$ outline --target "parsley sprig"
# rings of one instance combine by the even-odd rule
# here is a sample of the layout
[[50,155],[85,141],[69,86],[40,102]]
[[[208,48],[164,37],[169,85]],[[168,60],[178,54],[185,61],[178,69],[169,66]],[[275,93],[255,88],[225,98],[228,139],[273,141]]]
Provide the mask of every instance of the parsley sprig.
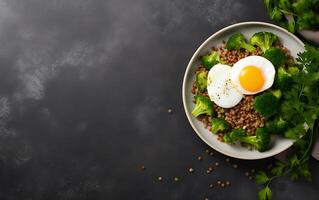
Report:
[[298,54],[297,65],[299,72],[294,74],[292,78],[291,86],[288,90],[283,92],[283,98],[281,102],[279,114],[280,116],[290,123],[289,129],[284,133],[284,136],[295,140],[293,147],[293,154],[291,155],[286,163],[277,161],[268,175],[265,171],[256,172],[255,181],[265,187],[259,191],[258,196],[259,200],[269,200],[272,198],[271,183],[278,178],[285,176],[289,176],[293,181],[303,176],[306,180],[311,181],[311,173],[309,169],[309,160],[312,148],[316,135],[316,121],[319,115],[319,64],[319,49],[308,45],[305,45],[305,52]]
[[275,21],[287,29],[291,32],[299,31],[305,29],[313,29],[319,25],[319,18],[315,11],[319,4],[319,0],[264,0],[265,5],[268,13],[271,19]]

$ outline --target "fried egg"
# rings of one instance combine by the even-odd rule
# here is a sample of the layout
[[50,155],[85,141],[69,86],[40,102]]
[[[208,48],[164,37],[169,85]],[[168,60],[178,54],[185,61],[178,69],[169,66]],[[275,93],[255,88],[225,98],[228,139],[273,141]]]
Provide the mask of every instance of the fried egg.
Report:
[[230,66],[222,64],[215,64],[210,70],[208,74],[207,81],[207,88],[208,94],[211,100],[212,101],[217,105],[223,108],[230,108],[236,105],[240,102],[243,97],[242,93],[238,91],[232,83],[230,77],[232,69]]
[[235,63],[232,68],[230,73],[232,83],[241,93],[249,95],[256,94],[266,90],[270,88],[273,84],[275,76],[275,69],[273,65],[270,61],[263,57],[259,56],[249,56],[242,59]]

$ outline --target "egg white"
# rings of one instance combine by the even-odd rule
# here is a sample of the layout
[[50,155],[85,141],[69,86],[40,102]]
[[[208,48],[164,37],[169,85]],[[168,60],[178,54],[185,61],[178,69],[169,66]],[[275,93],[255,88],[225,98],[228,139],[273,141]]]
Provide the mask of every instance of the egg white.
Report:
[[217,64],[211,68],[208,74],[207,81],[207,88],[208,94],[211,100],[212,101],[217,105],[223,108],[229,108],[233,107],[239,103],[243,97],[243,94],[237,90],[231,82],[230,77],[231,70],[232,68],[230,66],[222,64]]
[[[233,65],[231,72],[231,80],[233,84],[241,93],[249,95],[256,94],[266,90],[270,88],[273,84],[275,76],[276,71],[273,65],[270,61],[263,57],[259,56],[249,56],[240,60]],[[264,84],[260,90],[254,92],[248,91],[243,88],[240,83],[239,76],[243,68],[247,67],[248,66],[255,66],[259,68],[262,72],[265,81]]]

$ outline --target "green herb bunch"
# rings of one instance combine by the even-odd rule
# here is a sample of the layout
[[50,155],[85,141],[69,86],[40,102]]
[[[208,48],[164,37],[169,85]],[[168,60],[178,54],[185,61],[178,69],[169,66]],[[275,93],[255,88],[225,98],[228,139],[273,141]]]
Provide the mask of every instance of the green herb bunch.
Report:
[[316,28],[319,24],[319,16],[314,12],[319,6],[319,0],[263,0],[271,19],[275,21],[287,29],[291,32],[299,31],[305,29],[312,29]]
[[293,152],[286,163],[278,161],[268,174],[262,170],[258,172],[255,177],[256,182],[263,185],[264,187],[258,194],[259,200],[270,200],[272,196],[270,185],[276,179],[283,176],[289,176],[293,181],[303,176],[306,180],[311,181],[311,173],[309,169],[309,160],[311,153],[313,142],[315,138],[315,123],[318,118],[319,114],[319,49],[308,45],[305,45],[305,52],[298,54],[297,62],[298,72],[291,75],[290,87],[286,91],[282,92],[282,102],[279,111],[279,115],[287,122],[291,123],[288,129],[284,132],[284,136],[295,140],[293,147]]

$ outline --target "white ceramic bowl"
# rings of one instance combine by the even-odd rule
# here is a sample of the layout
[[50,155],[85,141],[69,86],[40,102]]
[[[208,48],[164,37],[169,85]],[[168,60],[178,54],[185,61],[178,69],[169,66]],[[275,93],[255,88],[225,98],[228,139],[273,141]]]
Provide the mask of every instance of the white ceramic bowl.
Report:
[[208,38],[196,51],[192,57],[187,67],[183,80],[182,95],[184,107],[187,117],[192,127],[199,137],[207,144],[217,151],[231,157],[242,159],[253,160],[265,158],[273,156],[289,148],[293,144],[292,140],[274,136],[273,141],[269,150],[265,152],[259,152],[255,150],[249,150],[239,145],[229,145],[217,140],[217,136],[211,133],[209,130],[205,129],[203,124],[190,114],[195,105],[192,101],[194,96],[191,92],[192,85],[195,79],[195,70],[199,63],[199,57],[206,54],[214,46],[219,46],[222,42],[227,40],[234,32],[242,32],[248,40],[254,33],[261,31],[268,31],[278,35],[283,45],[289,49],[292,56],[296,58],[298,53],[304,51],[304,45],[302,41],[289,32],[282,28],[272,24],[261,22],[242,22],[244,23],[239,23],[229,26],[218,31]]

